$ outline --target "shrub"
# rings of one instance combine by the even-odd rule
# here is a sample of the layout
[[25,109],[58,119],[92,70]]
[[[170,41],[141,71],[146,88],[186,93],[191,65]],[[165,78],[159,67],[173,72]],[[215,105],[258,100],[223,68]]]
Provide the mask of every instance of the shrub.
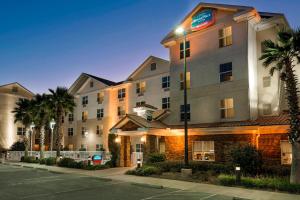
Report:
[[231,155],[233,160],[233,164],[235,165],[239,165],[241,168],[242,173],[246,175],[257,175],[259,172],[262,166],[262,158],[261,154],[254,146],[250,145],[245,145],[247,146],[240,146],[232,150]]
[[83,169],[92,170],[101,170],[109,168],[105,165],[90,165],[88,166],[87,166]]
[[12,145],[10,148],[11,151],[25,151],[25,145],[24,141],[18,141],[13,144]]
[[75,167],[77,163],[74,159],[70,158],[63,158],[58,162],[58,166],[62,167],[77,168]]
[[144,176],[157,175],[161,174],[161,170],[157,167],[153,166],[143,166],[140,168],[135,168],[137,169],[127,171],[126,174],[131,175]]
[[46,158],[42,158],[44,159],[40,159],[39,162],[41,165],[46,164]]
[[148,155],[147,163],[152,163],[163,162],[167,159],[166,158],[165,154],[157,153],[152,153]]
[[[246,187],[249,188],[270,189],[274,190],[285,191],[293,193],[300,193],[300,184],[290,184],[288,178],[280,178],[260,177],[255,177],[257,178],[249,177],[243,177],[242,176],[241,181],[238,185]],[[235,176],[222,174],[218,176],[218,180],[221,185],[229,186],[233,186],[237,184],[235,180]]]
[[[37,159],[33,156],[28,156],[23,158],[23,162],[30,163],[39,163],[39,160]],[[21,159],[22,161],[22,158]]]
[[50,158],[46,158],[45,163],[45,164],[50,166],[51,165],[55,165],[56,163],[56,158],[54,157],[48,157]]
[[284,177],[288,177],[290,174],[290,170],[291,170],[290,166],[276,165],[263,165],[260,171],[260,174],[266,176],[271,176]]

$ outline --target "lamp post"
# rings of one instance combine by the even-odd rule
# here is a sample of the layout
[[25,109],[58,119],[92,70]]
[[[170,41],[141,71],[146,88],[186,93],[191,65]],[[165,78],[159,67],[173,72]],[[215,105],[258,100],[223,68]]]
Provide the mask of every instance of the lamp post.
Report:
[[50,122],[51,136],[51,147],[50,145],[51,157],[52,157],[53,143],[53,131],[56,123],[54,119],[53,118]]
[[33,131],[35,127],[35,125],[33,121],[30,126],[30,145],[31,157],[32,155],[32,139]]
[[184,89],[184,163],[186,168],[188,168],[189,163],[188,156],[188,131],[187,112],[187,89],[186,78],[187,80],[186,74],[187,70],[186,61],[186,34],[187,34],[183,27],[179,27],[175,30],[175,34],[178,35],[183,35],[184,40],[183,42],[183,46],[184,64],[184,85],[183,83]]

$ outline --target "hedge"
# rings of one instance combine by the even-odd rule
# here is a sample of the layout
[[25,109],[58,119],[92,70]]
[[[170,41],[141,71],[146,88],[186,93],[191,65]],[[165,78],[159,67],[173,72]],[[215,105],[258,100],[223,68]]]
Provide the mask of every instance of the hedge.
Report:
[[126,174],[129,175],[145,176],[156,175],[160,175],[162,173],[160,169],[160,168],[153,166],[149,166],[145,165],[139,168],[135,168],[137,169],[127,171]]

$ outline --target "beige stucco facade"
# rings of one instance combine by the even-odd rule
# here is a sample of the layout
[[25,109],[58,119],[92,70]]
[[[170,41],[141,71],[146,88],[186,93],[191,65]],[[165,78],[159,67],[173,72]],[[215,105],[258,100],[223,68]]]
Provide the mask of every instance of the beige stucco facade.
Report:
[[21,98],[24,98],[29,99],[33,98],[34,94],[25,88],[21,85],[17,83],[13,83],[9,84],[0,86],[0,149],[4,149],[6,150],[10,148],[13,143],[19,140],[23,137],[22,135],[18,135],[17,132],[18,127],[22,127],[24,126],[20,123],[14,123],[14,115],[12,112],[16,106],[16,102]]

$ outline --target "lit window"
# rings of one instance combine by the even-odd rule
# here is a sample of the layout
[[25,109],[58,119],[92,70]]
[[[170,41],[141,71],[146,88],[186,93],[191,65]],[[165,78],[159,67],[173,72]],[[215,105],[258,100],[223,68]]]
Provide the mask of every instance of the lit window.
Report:
[[88,96],[83,96],[82,99],[82,105],[84,106],[88,104]]
[[272,86],[271,85],[271,77],[269,76],[265,76],[267,77],[263,77],[263,86],[264,88]]
[[[186,72],[186,85],[187,89],[190,89],[190,72]],[[183,73],[180,73],[180,89],[183,90],[184,88],[184,78]]]
[[97,109],[97,119],[102,119],[104,116],[104,110],[102,107],[101,109]]
[[[186,58],[190,57],[190,42],[188,41],[186,41]],[[184,57],[184,43],[182,43],[184,42],[180,43],[180,59],[183,59]]]
[[232,71],[232,64],[231,62],[229,63],[221,64],[220,67],[220,82],[232,81],[233,80]]
[[[185,116],[184,105],[181,105],[180,108],[180,120],[183,121],[185,120]],[[190,121],[190,117],[191,119],[190,114],[190,104],[187,104],[187,108],[186,106],[187,112],[187,121]]]
[[146,82],[138,82],[140,83],[136,83],[136,93],[140,95],[144,94],[146,85]]
[[73,128],[68,128],[68,136],[73,136]]
[[88,133],[88,131],[86,127],[82,127],[82,129],[81,134],[83,138],[86,138]]
[[94,82],[92,81],[90,81],[90,87],[92,88],[94,86]]
[[169,109],[170,107],[170,97],[164,97],[166,98],[162,98],[162,109]]
[[74,121],[74,117],[73,113],[69,113],[68,118],[69,123],[70,122]]
[[215,161],[214,143],[214,141],[194,141],[193,144],[193,149],[192,147],[193,153],[193,160],[198,161]]
[[17,135],[25,135],[26,131],[24,127],[18,127],[17,130]]
[[232,45],[232,27],[230,26],[219,30],[219,48],[224,47]]
[[281,164],[286,165],[287,165],[291,164],[292,160],[292,145],[287,141],[282,141],[280,142],[281,150]]
[[271,115],[272,113],[271,104],[263,104],[263,115]]
[[125,115],[125,111],[124,106],[118,106],[118,111],[117,115],[120,116],[124,116]]
[[164,76],[166,77],[162,77],[162,88],[169,88],[170,86],[170,76]]
[[88,118],[88,113],[89,112],[85,111],[83,112],[82,113],[82,121],[86,121]]
[[126,94],[126,89],[124,88],[120,89],[118,89],[118,99],[122,99],[125,98]]
[[97,94],[97,100],[98,104],[102,104],[104,100],[104,92],[100,92],[98,93]]
[[156,63],[152,63],[150,67],[151,71],[157,70],[156,69]]
[[234,116],[234,105],[233,98],[228,98],[221,100],[220,105],[221,118],[224,119],[229,118],[233,118]]
[[101,125],[102,126],[97,125],[96,130],[96,134],[98,135],[102,135],[103,131],[103,126]]
[[144,101],[140,101],[142,102],[136,102],[136,107],[140,107],[145,105],[147,103]]
[[136,152],[142,152],[143,146],[142,144],[136,144],[136,150],[135,148]]

